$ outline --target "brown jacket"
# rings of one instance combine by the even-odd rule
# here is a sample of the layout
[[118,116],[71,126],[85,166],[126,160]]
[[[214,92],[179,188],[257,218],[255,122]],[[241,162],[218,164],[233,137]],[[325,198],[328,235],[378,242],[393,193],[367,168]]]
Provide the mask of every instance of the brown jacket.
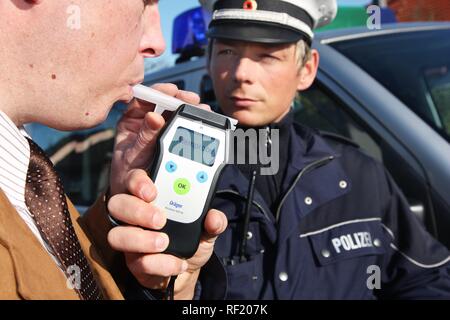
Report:
[[[67,286],[67,279],[51,257],[13,207],[4,193],[0,190],[0,299],[49,299],[66,300],[79,299],[78,294]],[[118,286],[109,272],[115,268],[120,269],[124,267],[122,258],[109,247],[106,237],[110,227],[106,214],[103,200],[99,199],[89,211],[82,218],[68,199],[69,209],[73,224],[83,250],[90,264],[106,299],[124,299]]]

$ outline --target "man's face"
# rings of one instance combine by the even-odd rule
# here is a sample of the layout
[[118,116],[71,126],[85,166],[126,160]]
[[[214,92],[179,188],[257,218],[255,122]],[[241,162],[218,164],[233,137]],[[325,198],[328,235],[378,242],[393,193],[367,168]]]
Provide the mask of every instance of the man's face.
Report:
[[292,101],[295,97],[300,80],[300,74],[296,54],[296,44],[270,45],[238,41],[214,40],[209,65],[209,70],[214,86],[217,99],[222,110],[226,115],[236,118],[242,125],[251,126],[259,126],[278,121],[289,111]]
[[20,101],[22,105],[28,105],[27,110],[34,105],[33,109],[23,116],[23,122],[36,121],[58,129],[67,130],[91,127],[104,121],[113,103],[119,100],[127,101],[132,98],[131,87],[144,79],[144,58],[158,56],[164,51],[165,45],[160,28],[160,18],[156,1],[136,0],[60,0],[56,1],[44,0],[37,4],[24,6],[27,10],[14,10],[11,3],[11,20],[15,20],[17,32],[14,36],[15,42],[8,48],[10,67],[14,72],[11,81],[20,84],[20,89],[25,95]]

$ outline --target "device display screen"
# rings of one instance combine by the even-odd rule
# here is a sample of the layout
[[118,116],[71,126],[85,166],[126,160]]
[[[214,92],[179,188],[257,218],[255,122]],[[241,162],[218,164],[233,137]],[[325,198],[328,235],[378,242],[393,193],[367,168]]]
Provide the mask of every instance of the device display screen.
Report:
[[219,140],[192,130],[182,127],[178,127],[172,140],[169,147],[169,152],[202,164],[209,166],[213,166],[219,146]]

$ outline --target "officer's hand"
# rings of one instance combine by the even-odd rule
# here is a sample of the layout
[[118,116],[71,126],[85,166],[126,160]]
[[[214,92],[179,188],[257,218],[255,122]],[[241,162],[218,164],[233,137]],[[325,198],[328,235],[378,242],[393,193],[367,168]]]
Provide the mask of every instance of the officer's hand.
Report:
[[[165,225],[166,219],[165,214],[151,203],[156,198],[156,189],[144,170],[149,166],[153,157],[158,135],[165,123],[164,117],[153,112],[155,105],[134,99],[118,124],[110,177],[110,193],[112,197],[108,203],[110,214],[115,218],[129,225],[112,229],[107,237],[112,248],[125,252],[128,266],[141,283],[145,286],[152,288],[164,287],[167,282],[167,276],[182,273],[187,267],[188,271],[176,284],[176,291],[186,297],[185,292],[193,293],[193,288],[187,286],[195,282],[198,270],[210,257],[216,236],[226,228],[226,219],[222,213],[214,212],[208,213],[205,227],[207,232],[199,247],[199,251],[192,260],[190,265],[173,256],[160,253],[167,248],[168,238],[166,234],[145,229],[159,230]],[[194,105],[198,104],[200,100],[197,94],[179,90],[173,84],[160,84],[152,87]],[[209,109],[207,105],[198,105],[202,108]]]
[[[113,195],[126,192],[125,187],[125,181],[130,171],[134,169],[146,169],[150,164],[154,154],[158,134],[166,122],[161,115],[153,112],[155,105],[134,98],[129,105],[127,110],[117,125],[117,131],[111,168],[110,181],[110,194]],[[174,84],[158,84],[151,87],[191,104],[198,105],[200,101],[199,96],[195,93],[179,90]],[[210,110],[209,106],[202,104],[198,107]],[[141,191],[148,193],[148,188]]]
[[175,284],[175,298],[180,299],[192,299],[200,268],[208,261],[211,256],[217,236],[224,231],[227,225],[226,217],[222,212],[215,210],[209,210],[205,220],[205,230],[196,253],[193,257],[186,261],[168,254],[162,254],[169,244],[169,239],[167,235],[161,232],[146,230],[145,229],[159,230],[166,224],[166,218],[165,213],[151,203],[156,198],[157,190],[144,170],[136,169],[128,174],[125,182],[125,186],[129,194],[119,194],[112,197],[107,205],[111,216],[129,225],[112,228],[108,235],[108,241],[112,248],[125,253],[127,266],[136,278],[143,286],[153,289],[164,289],[167,285],[171,275],[180,275]]

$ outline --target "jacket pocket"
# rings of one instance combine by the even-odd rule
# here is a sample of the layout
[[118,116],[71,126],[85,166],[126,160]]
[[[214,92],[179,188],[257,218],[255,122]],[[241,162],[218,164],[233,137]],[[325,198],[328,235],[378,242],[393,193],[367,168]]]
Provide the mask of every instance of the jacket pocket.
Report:
[[262,255],[261,255],[251,257],[251,259],[247,261],[225,266],[225,270],[227,275],[227,295],[226,299],[231,299],[235,300],[244,299],[258,299],[263,284],[262,265]]
[[242,223],[230,222],[226,233],[219,243],[215,250],[221,258],[223,264],[227,275],[227,299],[257,299],[263,282],[262,269],[262,256],[261,249],[262,247],[260,235],[260,226],[258,221],[251,221],[246,236],[247,246],[243,257],[239,256],[242,243]]
[[308,237],[311,244],[314,255],[320,265],[324,266],[349,259],[367,256],[383,255],[386,251],[386,246],[380,221],[375,218],[372,220],[368,219],[364,220],[357,220],[344,222],[315,231],[300,235],[303,237]]

